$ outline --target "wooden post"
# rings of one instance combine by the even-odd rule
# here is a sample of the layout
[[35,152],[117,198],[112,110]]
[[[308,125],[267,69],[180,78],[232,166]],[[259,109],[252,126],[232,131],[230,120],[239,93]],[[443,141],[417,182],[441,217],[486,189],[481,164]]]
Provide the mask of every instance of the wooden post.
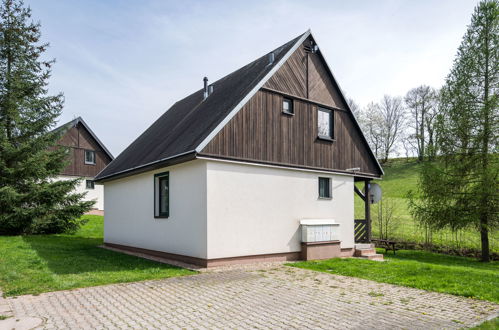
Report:
[[371,219],[370,206],[369,185],[369,181],[371,180],[365,180],[364,194],[365,198],[364,197],[365,207],[365,215],[367,231],[367,239],[368,243],[371,243]]

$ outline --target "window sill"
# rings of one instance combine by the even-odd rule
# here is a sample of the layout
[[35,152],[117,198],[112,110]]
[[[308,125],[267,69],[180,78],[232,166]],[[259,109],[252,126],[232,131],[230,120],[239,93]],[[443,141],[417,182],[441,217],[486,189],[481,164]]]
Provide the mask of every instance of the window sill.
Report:
[[159,215],[155,215],[154,218],[157,219],[166,219],[170,217],[165,215],[164,216],[160,215]]
[[335,140],[335,139],[328,137],[322,136],[318,136],[317,139],[320,140],[331,142],[334,142]]
[[334,198],[330,197],[318,197],[318,200],[331,200]]
[[282,111],[283,114],[290,116],[294,116],[295,114],[290,112]]
[[94,165],[95,167],[96,163],[89,163],[85,162],[85,165]]

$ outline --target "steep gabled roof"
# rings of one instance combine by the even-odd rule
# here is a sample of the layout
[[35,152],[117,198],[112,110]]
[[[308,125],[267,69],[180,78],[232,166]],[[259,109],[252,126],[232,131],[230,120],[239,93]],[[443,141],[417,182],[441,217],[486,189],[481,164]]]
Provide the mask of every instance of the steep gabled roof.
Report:
[[80,124],[85,128],[92,137],[98,144],[110,159],[113,160],[114,158],[110,151],[109,151],[96,135],[81,117],[78,117],[74,119],[62,125],[61,125],[53,130],[54,132],[56,131],[63,130],[64,132]]
[[[134,174],[195,158],[196,156],[227,123],[269,79],[287,60],[294,52],[312,34],[308,31],[243,67],[213,83],[214,89],[208,98],[203,100],[203,88],[176,103],[169,109],[102,171],[96,177],[96,181],[104,181]],[[274,53],[275,60],[269,65],[269,53]],[[373,158],[378,163],[371,150],[369,150]],[[335,82],[331,72],[328,66],[329,73]],[[361,132],[363,140],[367,143]]]
[[98,175],[95,180],[100,180],[128,172],[134,172],[176,157],[199,151],[205,146],[217,129],[230,119],[234,109],[241,106],[248,101],[248,97],[254,89],[259,89],[263,84],[302,42],[311,33],[308,31],[272,51],[275,56],[274,62],[269,65],[268,53],[243,67],[213,83],[214,90],[207,99],[203,101],[203,88],[176,103],[157,120]]

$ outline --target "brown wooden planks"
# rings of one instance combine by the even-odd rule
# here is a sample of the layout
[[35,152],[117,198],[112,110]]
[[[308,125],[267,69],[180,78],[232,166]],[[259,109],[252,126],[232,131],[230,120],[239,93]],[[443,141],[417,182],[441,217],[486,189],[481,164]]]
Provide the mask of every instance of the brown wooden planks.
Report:
[[[323,62],[320,54],[314,53],[306,53],[302,44],[290,57],[286,63],[268,80],[264,86],[266,88],[272,89],[305,98],[334,107],[344,109],[346,108],[342,101],[336,86],[330,78],[326,67]],[[303,45],[309,44],[311,40],[306,40]]]
[[318,54],[309,54],[308,76],[309,78],[309,99],[335,107],[345,109],[346,107],[342,103],[340,95],[330,79],[327,70]]
[[306,97],[306,54],[303,47],[299,47],[283,65],[267,82],[264,86],[269,88],[287,92],[302,97]]
[[204,149],[201,154],[253,161],[260,161],[268,163],[299,166],[343,171],[349,168],[360,167],[362,172],[376,176],[380,174],[370,157],[369,153],[353,123],[349,113],[342,111],[334,111],[334,120],[335,142],[317,139],[317,106],[300,100],[294,100],[295,116],[282,113],[282,96],[268,91],[259,91],[227,124]]
[[[320,54],[306,53],[303,46],[298,48],[282,66],[250,100],[229,122],[202,151],[200,154],[267,163],[344,171],[349,168],[360,167],[362,173],[377,176],[381,174],[367,146],[351,116],[342,100],[340,92],[335,82],[330,76]],[[334,142],[317,139],[317,113],[318,105],[313,102],[343,110],[334,111]],[[294,116],[282,113],[282,103],[283,97],[281,93],[300,98],[294,98]],[[310,39],[303,43],[308,44]]]
[[[109,164],[111,160],[98,144],[81,124],[76,125],[78,126],[70,128],[62,137],[57,144],[70,147],[68,158],[70,162],[66,168],[62,171],[61,175],[77,176],[94,177],[104,168]],[[94,150],[96,155],[96,165],[91,165],[85,164],[84,157],[85,150]]]

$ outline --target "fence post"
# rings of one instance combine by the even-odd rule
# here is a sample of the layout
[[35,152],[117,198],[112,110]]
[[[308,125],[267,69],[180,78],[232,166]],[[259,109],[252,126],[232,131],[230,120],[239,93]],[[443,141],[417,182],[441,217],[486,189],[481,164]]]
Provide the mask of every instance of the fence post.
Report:
[[371,243],[371,237],[372,239],[371,232],[371,217],[370,206],[369,185],[370,180],[366,179],[365,182],[364,192],[365,200],[364,198],[365,204],[365,217],[367,224],[367,239],[368,243]]

